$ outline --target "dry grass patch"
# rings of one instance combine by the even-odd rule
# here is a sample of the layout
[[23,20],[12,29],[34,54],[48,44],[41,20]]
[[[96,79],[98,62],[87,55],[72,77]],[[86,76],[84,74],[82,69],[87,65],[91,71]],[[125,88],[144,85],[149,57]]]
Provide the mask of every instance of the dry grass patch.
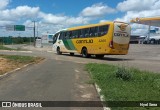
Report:
[[17,68],[19,68],[27,64],[32,63],[37,63],[43,60],[45,58],[37,57],[24,56],[10,55],[0,55],[0,75],[1,75],[5,73],[13,70]]

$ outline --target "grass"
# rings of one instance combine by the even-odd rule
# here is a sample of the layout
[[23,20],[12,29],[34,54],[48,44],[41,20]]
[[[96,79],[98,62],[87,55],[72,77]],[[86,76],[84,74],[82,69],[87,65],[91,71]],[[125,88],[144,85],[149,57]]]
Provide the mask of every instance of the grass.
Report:
[[[160,101],[160,74],[150,73],[152,72],[141,71],[137,69],[127,69],[124,67],[120,67],[111,65],[103,64],[95,64],[91,63],[86,65],[86,68],[89,73],[91,73],[92,81],[94,81],[94,83],[97,83],[101,89],[101,93],[99,94],[103,94],[106,101]],[[114,108],[113,106],[112,110],[136,110],[134,109],[142,110],[146,110],[146,109],[146,108],[140,107],[138,108],[130,108],[132,107],[124,108]],[[160,108],[148,108],[147,109],[151,110],[157,110]],[[118,73],[121,72],[120,74]],[[127,77],[127,81],[126,79]]]
[[24,64],[29,63],[35,62],[39,59],[42,59],[39,57],[26,56],[14,55],[0,55],[0,57],[2,57],[8,59],[8,60],[20,63],[26,63]]
[[14,50],[16,49],[9,48],[2,45],[0,45],[0,50]]

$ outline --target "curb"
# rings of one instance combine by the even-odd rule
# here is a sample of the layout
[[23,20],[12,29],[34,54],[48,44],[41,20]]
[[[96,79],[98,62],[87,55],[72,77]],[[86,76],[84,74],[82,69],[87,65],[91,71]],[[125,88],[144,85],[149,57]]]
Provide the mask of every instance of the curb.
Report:
[[15,52],[28,53],[32,53],[32,51],[23,51],[11,50],[0,50],[2,52]]
[[[100,101],[104,102],[105,100],[104,101],[104,96],[100,94],[101,90],[97,84],[95,82],[94,85],[98,94],[100,97]],[[103,104],[103,110],[111,110],[111,108],[107,107]]]

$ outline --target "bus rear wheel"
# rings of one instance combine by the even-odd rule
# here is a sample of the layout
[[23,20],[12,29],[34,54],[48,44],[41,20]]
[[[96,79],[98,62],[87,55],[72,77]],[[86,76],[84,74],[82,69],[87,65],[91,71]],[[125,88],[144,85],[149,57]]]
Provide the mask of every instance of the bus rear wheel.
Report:
[[57,54],[60,55],[63,53],[61,52],[59,47],[57,47]]
[[83,48],[81,54],[82,52],[82,57],[87,58],[91,56],[92,55],[88,54],[87,48]]
[[103,58],[105,56],[103,55],[96,55],[96,58]]

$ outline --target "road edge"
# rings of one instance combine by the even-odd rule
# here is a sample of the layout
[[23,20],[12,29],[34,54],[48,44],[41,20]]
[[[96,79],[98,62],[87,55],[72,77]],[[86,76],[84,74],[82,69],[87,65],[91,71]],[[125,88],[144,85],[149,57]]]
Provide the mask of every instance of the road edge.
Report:
[[[101,90],[99,86],[95,83],[94,84],[94,85],[98,94],[100,98],[100,101],[104,102],[105,101],[104,96],[100,94]],[[103,104],[103,110],[111,110],[111,108],[107,107]]]

